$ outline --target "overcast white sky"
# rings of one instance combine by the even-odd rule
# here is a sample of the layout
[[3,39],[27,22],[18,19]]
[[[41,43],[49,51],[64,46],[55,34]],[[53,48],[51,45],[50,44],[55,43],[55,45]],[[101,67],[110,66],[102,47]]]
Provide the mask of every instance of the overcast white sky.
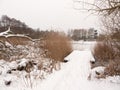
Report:
[[88,28],[92,27],[97,28],[98,24],[97,23],[97,16],[89,15],[89,13],[84,13],[78,10],[76,10],[72,7],[74,6],[73,0],[0,0],[0,16],[3,15],[8,15],[10,17],[15,18],[24,22],[28,25],[33,28],[48,29],[52,29],[50,28],[57,29],[66,30],[76,28]]

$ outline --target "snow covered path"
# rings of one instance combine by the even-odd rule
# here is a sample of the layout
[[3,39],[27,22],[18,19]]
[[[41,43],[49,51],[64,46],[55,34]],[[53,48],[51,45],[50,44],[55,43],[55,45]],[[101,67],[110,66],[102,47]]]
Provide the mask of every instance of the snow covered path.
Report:
[[90,53],[92,52],[88,51],[75,51],[73,57],[70,57],[70,61],[69,62],[64,64],[60,71],[58,71],[51,75],[38,86],[34,89],[37,90],[39,87],[39,90],[120,90],[120,84],[117,84],[104,81],[100,80],[91,81],[87,80],[87,78],[91,69],[90,70],[90,66],[89,62],[91,58],[91,54]]

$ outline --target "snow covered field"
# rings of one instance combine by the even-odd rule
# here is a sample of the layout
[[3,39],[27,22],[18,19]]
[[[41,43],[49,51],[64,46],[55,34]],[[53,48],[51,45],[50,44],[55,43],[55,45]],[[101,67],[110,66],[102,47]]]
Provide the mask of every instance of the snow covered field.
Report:
[[[75,51],[72,52],[74,53],[65,58],[69,59],[69,62],[65,63],[62,63],[61,68],[62,69],[58,71],[54,71],[52,74],[48,75],[44,80],[35,79],[37,80],[31,79],[32,83],[32,89],[30,86],[31,86],[29,82],[30,82],[29,79],[27,80],[23,77],[22,76],[18,78],[17,76],[6,75],[5,73],[4,77],[0,75],[0,90],[120,90],[120,76],[114,77],[109,77],[105,79],[98,79],[94,77],[92,78],[94,79],[88,80],[89,73],[90,74],[92,71],[90,65],[90,60],[93,60],[93,55],[92,57],[91,51],[93,47],[95,42],[85,42],[81,41],[83,42],[75,42],[73,43],[73,47]],[[9,86],[4,85],[4,80],[10,80],[8,79],[12,78],[13,83]],[[28,86],[26,86],[26,82],[27,84]]]
[[75,50],[93,50],[94,44],[95,46],[96,41],[86,41],[80,40],[82,41],[73,41],[72,43],[74,51]]

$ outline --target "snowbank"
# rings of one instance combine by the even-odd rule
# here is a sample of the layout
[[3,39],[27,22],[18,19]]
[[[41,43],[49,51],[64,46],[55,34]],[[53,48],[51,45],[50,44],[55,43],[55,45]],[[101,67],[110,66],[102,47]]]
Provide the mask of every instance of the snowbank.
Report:
[[98,79],[98,77],[104,73],[104,71],[105,67],[101,66],[97,67],[96,67],[91,70],[88,78],[90,80]]

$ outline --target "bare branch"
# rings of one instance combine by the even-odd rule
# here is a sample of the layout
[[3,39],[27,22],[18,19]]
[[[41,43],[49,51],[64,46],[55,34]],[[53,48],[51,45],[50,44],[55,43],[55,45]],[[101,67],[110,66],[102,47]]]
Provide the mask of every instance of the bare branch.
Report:
[[[78,0],[73,1],[76,3],[90,5],[82,8],[75,8],[76,10],[80,10],[93,11],[100,13],[101,13],[105,12],[103,13],[109,15],[112,13],[117,10],[119,13],[120,9],[120,1],[114,0],[94,0],[94,2],[92,3],[86,2],[83,0],[80,1]],[[95,1],[96,1],[96,2],[95,3]],[[89,6],[90,6],[90,7],[89,8]]]

